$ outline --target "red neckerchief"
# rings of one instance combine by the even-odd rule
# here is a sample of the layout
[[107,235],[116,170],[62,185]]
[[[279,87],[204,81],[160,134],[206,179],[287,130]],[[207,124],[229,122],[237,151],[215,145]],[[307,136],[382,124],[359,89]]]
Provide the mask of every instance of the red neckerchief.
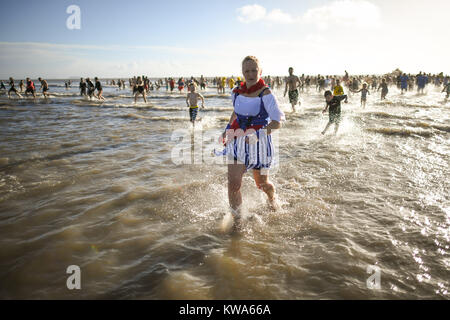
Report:
[[233,90],[234,93],[245,94],[250,94],[259,90],[266,86],[266,85],[263,79],[261,77],[260,80],[255,84],[249,88],[248,89],[245,81],[240,87],[238,87]]

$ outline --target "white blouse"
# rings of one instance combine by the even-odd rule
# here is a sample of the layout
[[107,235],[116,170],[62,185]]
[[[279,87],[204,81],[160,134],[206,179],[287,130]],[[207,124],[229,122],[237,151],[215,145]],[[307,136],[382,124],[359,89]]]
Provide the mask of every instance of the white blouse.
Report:
[[[261,102],[261,98],[257,96],[258,97],[247,97],[240,94],[237,96],[234,109],[237,114],[255,116],[259,113]],[[280,122],[285,120],[285,115],[279,107],[276,97],[272,93],[261,96],[266,110],[268,114],[270,119]],[[233,102],[235,93],[232,93],[231,96]]]

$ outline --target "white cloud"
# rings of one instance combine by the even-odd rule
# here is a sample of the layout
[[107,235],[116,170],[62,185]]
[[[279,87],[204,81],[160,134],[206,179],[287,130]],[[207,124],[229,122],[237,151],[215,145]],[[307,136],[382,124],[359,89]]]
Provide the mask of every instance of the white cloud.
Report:
[[250,23],[258,21],[261,21],[273,23],[289,24],[295,22],[295,19],[289,14],[284,12],[280,9],[274,9],[268,13],[267,12],[266,8],[256,4],[252,5],[247,5],[237,9],[238,13],[239,13],[238,20],[244,23]]
[[271,22],[278,23],[285,23],[289,24],[295,22],[295,19],[289,14],[284,12],[280,9],[273,9],[266,17],[266,19]]
[[266,14],[266,9],[259,5],[256,4],[252,5],[247,5],[237,9],[238,13],[239,13],[238,20],[244,23],[250,23],[252,22],[261,20],[265,18]]
[[267,13],[267,9],[257,4],[251,5],[247,5],[237,9],[239,13],[238,20],[244,23],[250,23],[260,21],[282,24],[289,24],[298,23],[315,25],[322,30],[335,26],[360,27],[364,28],[379,27],[381,24],[381,12],[378,6],[375,5],[367,0],[338,0],[322,6],[308,9],[303,15],[296,17],[277,8]]
[[379,27],[381,23],[381,13],[379,7],[366,0],[339,0],[320,7],[312,8],[306,11],[302,18],[302,22],[315,24],[321,29],[325,29],[333,25],[337,25],[363,27]]

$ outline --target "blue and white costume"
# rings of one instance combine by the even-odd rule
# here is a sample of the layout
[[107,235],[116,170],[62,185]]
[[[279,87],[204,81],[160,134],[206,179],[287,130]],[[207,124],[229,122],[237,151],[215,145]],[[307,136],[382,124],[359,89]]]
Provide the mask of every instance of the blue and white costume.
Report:
[[264,95],[266,88],[256,97],[247,97],[233,92],[231,96],[233,103],[234,109],[239,127],[248,135],[249,131],[245,132],[250,127],[256,125],[261,125],[264,127],[255,131],[256,139],[249,138],[250,142],[245,142],[246,136],[244,135],[238,136],[228,142],[223,154],[228,156],[228,160],[235,160],[239,163],[245,164],[246,169],[259,169],[264,168],[268,169],[272,165],[275,154],[271,136],[266,134],[265,127],[273,120],[280,122],[285,121],[285,115],[280,109],[277,101],[275,97],[272,93]]

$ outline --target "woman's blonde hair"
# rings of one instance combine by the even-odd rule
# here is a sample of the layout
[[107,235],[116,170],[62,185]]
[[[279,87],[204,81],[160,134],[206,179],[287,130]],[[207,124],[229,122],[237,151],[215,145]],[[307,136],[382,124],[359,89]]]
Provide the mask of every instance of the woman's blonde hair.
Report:
[[260,66],[260,64],[258,59],[254,56],[247,56],[243,59],[242,64],[242,66],[245,62],[250,61],[252,61],[256,63],[259,68]]

